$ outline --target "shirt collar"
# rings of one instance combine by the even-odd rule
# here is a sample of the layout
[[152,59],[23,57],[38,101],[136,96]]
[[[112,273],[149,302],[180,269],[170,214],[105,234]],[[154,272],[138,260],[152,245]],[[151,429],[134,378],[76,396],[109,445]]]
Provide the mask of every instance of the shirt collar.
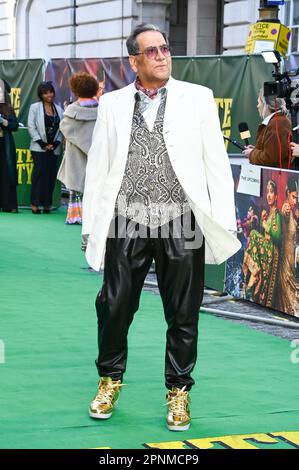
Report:
[[152,100],[158,96],[159,94],[163,94],[167,88],[168,84],[168,80],[160,87],[152,90],[148,90],[143,87],[138,77],[137,77],[135,81],[135,87],[133,87],[134,93],[135,94],[137,89],[137,91],[142,99],[148,99]]
[[280,110],[273,113],[268,116],[263,120],[262,124],[266,126],[270,123],[269,122],[274,115],[280,112],[280,111]]

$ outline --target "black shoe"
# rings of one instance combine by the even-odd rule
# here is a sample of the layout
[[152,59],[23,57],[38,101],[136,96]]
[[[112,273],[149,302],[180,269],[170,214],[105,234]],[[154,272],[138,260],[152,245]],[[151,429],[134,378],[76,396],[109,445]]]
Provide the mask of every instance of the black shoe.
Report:
[[18,210],[16,209],[9,210],[3,209],[2,208],[2,212],[9,213],[18,213]]
[[51,212],[51,210],[49,209],[43,209],[43,213],[46,214],[50,214]]

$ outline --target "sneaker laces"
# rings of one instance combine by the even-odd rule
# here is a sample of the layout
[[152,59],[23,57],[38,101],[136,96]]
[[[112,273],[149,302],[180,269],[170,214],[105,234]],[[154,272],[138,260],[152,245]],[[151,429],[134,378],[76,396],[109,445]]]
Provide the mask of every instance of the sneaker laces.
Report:
[[176,389],[175,393],[174,391],[173,393],[171,390],[169,400],[167,400],[166,406],[168,405],[170,408],[170,412],[177,416],[184,416],[186,412],[186,405],[188,394],[187,390],[186,392],[185,390],[186,386],[185,385],[182,389]]
[[126,384],[124,384],[117,382],[110,381],[108,382],[101,382],[100,385],[98,392],[94,400],[96,402],[99,404],[110,404],[112,401],[115,390],[116,389]]

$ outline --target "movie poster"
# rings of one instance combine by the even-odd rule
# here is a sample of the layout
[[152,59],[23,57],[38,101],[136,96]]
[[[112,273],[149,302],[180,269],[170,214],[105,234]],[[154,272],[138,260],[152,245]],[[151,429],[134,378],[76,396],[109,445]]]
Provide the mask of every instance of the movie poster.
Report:
[[226,291],[230,294],[291,315],[299,317],[299,230],[298,173],[290,171],[282,171],[262,168],[260,197],[239,193],[238,190],[241,166],[232,164],[233,175],[235,183],[235,197],[237,218],[238,236],[243,248],[234,256],[227,261]]
[[46,80],[50,80],[52,81],[56,91],[56,102],[63,107],[76,99],[71,93],[68,81],[72,74],[80,71],[84,71],[92,75],[97,78],[99,82],[105,81],[105,91],[106,93],[123,87],[134,81],[135,75],[130,67],[128,59],[54,59],[49,61],[46,71]]

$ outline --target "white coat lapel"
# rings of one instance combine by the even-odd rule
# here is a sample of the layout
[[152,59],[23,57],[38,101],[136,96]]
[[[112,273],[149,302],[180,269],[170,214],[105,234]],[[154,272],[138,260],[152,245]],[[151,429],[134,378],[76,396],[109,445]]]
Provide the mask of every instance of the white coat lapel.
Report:
[[167,88],[167,99],[165,112],[164,123],[164,134],[170,133],[172,132],[176,132],[177,129],[174,128],[173,123],[178,119],[178,115],[180,108],[180,101],[184,98],[184,94],[181,87],[178,85],[176,80],[170,77]]
[[167,97],[165,113],[164,120],[163,133],[166,146],[168,151],[169,157],[172,163],[177,160],[176,144],[179,134],[178,124],[179,114],[181,107],[181,103],[184,98],[184,94],[182,91],[181,87],[177,85],[177,81],[171,77],[170,78],[168,83],[167,92]]
[[120,93],[114,98],[118,100],[118,106],[116,106],[116,111],[118,114],[115,118],[116,125],[116,129],[118,141],[118,153],[117,157],[125,161],[127,158],[130,140],[132,124],[135,103],[134,90],[135,86],[134,83],[125,88],[122,93]]
[[44,107],[42,102],[39,103],[38,112],[38,120],[40,128],[40,133],[41,137],[44,142],[48,142],[47,141],[46,133],[45,124]]

